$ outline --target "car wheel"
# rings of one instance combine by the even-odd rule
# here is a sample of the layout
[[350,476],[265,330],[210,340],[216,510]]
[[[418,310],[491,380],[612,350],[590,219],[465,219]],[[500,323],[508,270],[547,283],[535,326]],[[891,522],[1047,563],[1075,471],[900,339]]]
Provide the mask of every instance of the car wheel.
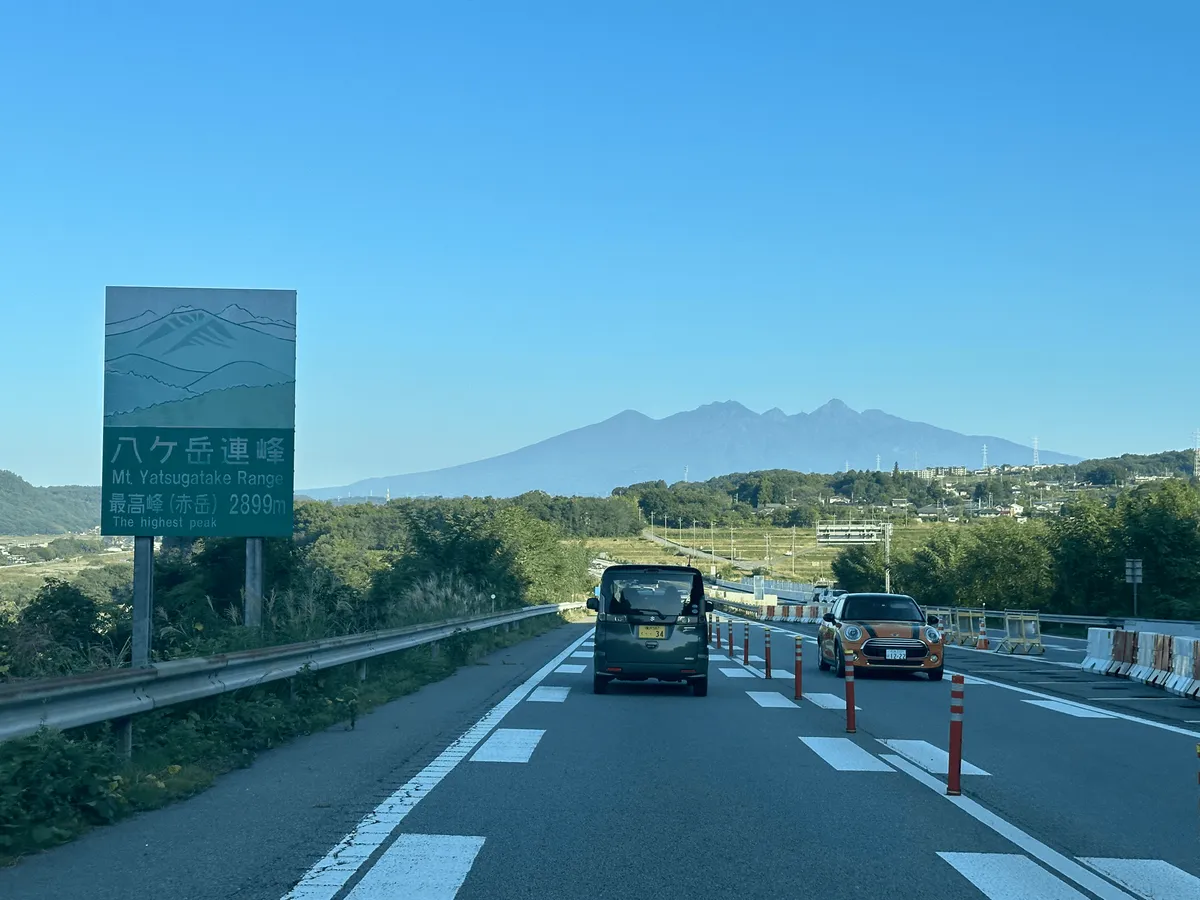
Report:
[[593,682],[593,690],[594,694],[604,694],[608,692],[609,680],[598,675],[594,675]]
[[944,666],[939,666],[937,669],[927,670],[927,674],[930,681],[939,681],[943,679],[944,673]]
[[836,659],[835,664],[835,673],[838,678],[844,678],[846,670],[845,667],[845,656],[839,642],[835,646],[835,653]]
[[701,678],[693,681],[692,684],[692,689],[694,696],[701,697],[707,696],[708,690],[708,678]]

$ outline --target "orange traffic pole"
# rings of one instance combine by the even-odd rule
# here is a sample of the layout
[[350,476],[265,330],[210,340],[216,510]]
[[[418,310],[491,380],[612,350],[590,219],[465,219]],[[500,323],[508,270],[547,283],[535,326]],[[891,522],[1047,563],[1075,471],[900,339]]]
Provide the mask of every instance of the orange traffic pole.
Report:
[[795,667],[794,690],[794,699],[799,700],[802,698],[802,648],[803,640],[802,636],[797,635],[795,639]]
[[946,794],[952,796],[961,795],[961,776],[963,721],[965,682],[964,676],[955,674],[952,678],[951,693],[948,780]]
[[733,621],[730,619],[728,631],[728,656],[733,659],[734,651],[734,638]]
[[844,651],[845,677],[846,726],[847,733],[856,733],[855,695],[854,672],[853,660],[849,651]]
[[765,633],[765,677],[768,679],[772,678],[771,665],[771,654],[770,629],[764,629]]
[[743,639],[743,665],[749,665],[750,647],[750,625],[748,621],[744,626]]

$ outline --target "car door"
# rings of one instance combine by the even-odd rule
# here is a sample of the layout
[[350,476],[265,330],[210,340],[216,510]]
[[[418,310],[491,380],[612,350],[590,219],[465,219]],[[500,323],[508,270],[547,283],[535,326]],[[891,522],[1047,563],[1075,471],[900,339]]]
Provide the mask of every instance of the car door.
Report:
[[819,639],[819,651],[822,658],[832,663],[836,663],[836,647],[837,625],[841,620],[842,611],[845,603],[845,599],[839,599],[834,604],[832,611],[835,619],[834,623],[823,623]]

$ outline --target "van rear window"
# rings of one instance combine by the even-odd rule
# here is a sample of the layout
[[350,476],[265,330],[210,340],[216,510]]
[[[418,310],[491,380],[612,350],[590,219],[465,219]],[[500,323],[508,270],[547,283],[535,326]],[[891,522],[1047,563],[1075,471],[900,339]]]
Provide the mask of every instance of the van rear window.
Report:
[[695,576],[631,571],[612,578],[604,594],[607,600],[607,611],[611,614],[641,614],[668,617],[693,614],[692,605],[700,603],[703,595],[703,586],[695,584]]

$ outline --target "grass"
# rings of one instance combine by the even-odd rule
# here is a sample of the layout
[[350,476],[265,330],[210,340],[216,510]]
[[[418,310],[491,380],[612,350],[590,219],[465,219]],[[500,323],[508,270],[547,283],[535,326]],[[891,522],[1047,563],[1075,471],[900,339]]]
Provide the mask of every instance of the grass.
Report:
[[[842,546],[816,544],[815,528],[796,528],[794,532],[795,556],[784,556],[793,549],[793,529],[767,526],[746,526],[733,528],[733,549],[738,561],[761,566],[766,559],[769,536],[771,575],[777,579],[810,582],[814,579],[832,579],[831,563]],[[606,552],[611,559],[639,563],[680,563],[686,556],[654,542],[633,537],[627,538],[592,538],[587,542],[594,552]],[[914,521],[908,524],[894,523],[892,545],[893,554],[912,548],[926,537],[933,525]],[[654,534],[692,547],[693,532],[690,528],[662,530],[661,525]],[[716,555],[730,558],[730,529],[715,529]],[[709,529],[697,527],[695,531],[695,548],[711,553]],[[707,563],[701,559],[699,565],[703,568]]]
[[259,752],[341,723],[352,731],[358,717],[376,707],[449,676],[461,666],[476,663],[484,654],[552,630],[569,617],[546,615],[522,622],[510,632],[496,630],[456,636],[441,642],[442,651],[436,659],[425,645],[367,661],[367,681],[357,681],[354,664],[300,675],[290,679],[175,706],[133,718],[133,755],[128,761],[119,755],[115,738],[108,725],[63,732],[45,729],[34,735],[0,744],[0,865],[11,865],[23,856],[69,841],[98,825],[109,824],[139,812],[159,808],[203,791],[224,773],[250,765]]
[[94,554],[68,559],[52,560],[17,566],[0,566],[0,612],[15,614],[34,596],[48,577],[69,581],[84,570],[102,568],[123,563],[132,563],[133,555],[131,551]]

